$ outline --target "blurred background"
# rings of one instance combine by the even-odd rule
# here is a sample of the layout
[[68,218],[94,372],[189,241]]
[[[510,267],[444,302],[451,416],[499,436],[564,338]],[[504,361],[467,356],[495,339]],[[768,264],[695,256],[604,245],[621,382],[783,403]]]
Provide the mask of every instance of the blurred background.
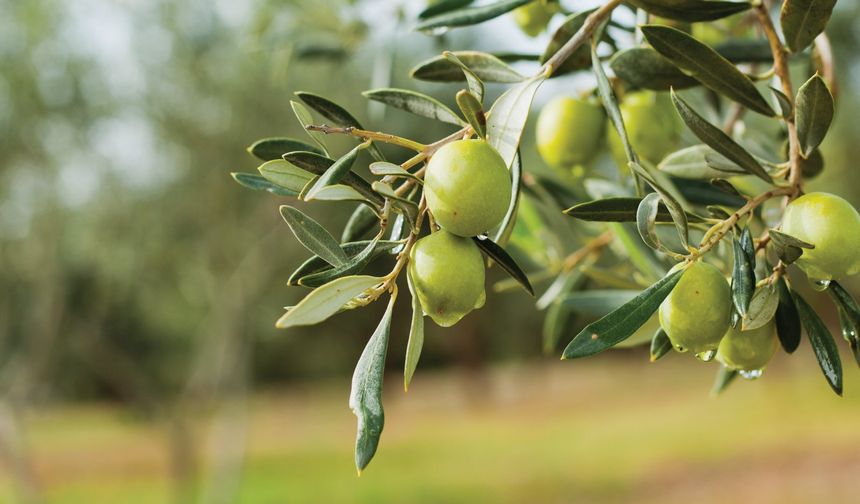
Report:
[[[457,87],[409,81],[409,67],[448,48],[541,53],[547,39],[523,36],[508,16],[434,38],[409,30],[422,1],[272,0],[0,0],[0,503],[311,502],[723,502],[728,499],[789,503],[829,497],[831,502],[851,502],[860,463],[860,373],[840,338],[846,375],[845,398],[832,395],[806,342],[791,359],[780,352],[761,380],[737,383],[717,400],[707,396],[715,368],[679,354],[649,365],[647,349],[620,350],[583,361],[562,362],[541,352],[542,315],[521,291],[489,296],[487,305],[448,331],[429,324],[421,366],[407,395],[400,386],[408,326],[408,305],[395,312],[386,383],[386,428],[376,460],[360,479],[355,476],[352,453],[356,421],[347,405],[352,368],[381,314],[382,305],[343,315],[315,328],[277,331],[273,321],[305,292],[285,285],[290,272],[308,257],[276,212],[282,198],[238,187],[228,173],[258,166],[244,149],[258,137],[303,135],[288,106],[294,90],[310,90],[343,104],[370,127],[429,142],[451,131],[400,112],[369,106],[359,92],[375,87],[408,87],[430,93],[450,104]],[[807,188],[829,190],[860,204],[860,186],[854,183],[860,133],[860,6],[840,1],[828,32],[833,42],[841,91],[836,126],[823,147],[828,166]],[[330,203],[305,209],[334,231],[352,211],[349,204]],[[589,78],[573,76],[552,81],[538,96],[538,107],[560,92],[575,93]],[[525,136],[526,167],[535,162],[531,125]],[[813,297],[831,324],[837,318],[821,295]]]

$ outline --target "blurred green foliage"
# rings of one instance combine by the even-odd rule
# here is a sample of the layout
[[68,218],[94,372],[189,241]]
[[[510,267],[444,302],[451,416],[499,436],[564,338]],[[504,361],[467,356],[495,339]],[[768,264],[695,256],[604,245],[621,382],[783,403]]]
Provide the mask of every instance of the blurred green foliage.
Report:
[[[317,328],[276,331],[273,324],[283,307],[302,297],[301,288],[286,288],[286,278],[308,254],[294,240],[276,210],[281,198],[247,191],[230,180],[230,171],[252,171],[257,164],[243,151],[254,139],[276,135],[302,136],[288,106],[293,90],[310,90],[344,104],[370,126],[428,142],[450,130],[367,104],[359,94],[366,88],[395,85],[429,91],[451,105],[455,86],[434,87],[407,81],[407,68],[442,49],[436,40],[411,31],[403,11],[412,13],[420,2],[315,0],[238,2],[201,0],[133,2],[31,0],[0,2],[0,371],[1,394],[33,398],[107,396],[132,401],[156,410],[161,396],[230,385],[238,374],[262,383],[331,375],[348,376],[383,307],[343,315]],[[475,367],[490,359],[523,358],[540,353],[540,316],[524,293],[489,295],[486,306],[449,331],[429,326],[423,366],[458,363]],[[860,124],[852,119],[860,109],[857,4],[841,3],[830,27],[840,79],[839,110],[835,131],[824,146],[827,168],[808,188],[832,190],[858,203],[860,188],[844,183],[857,159]],[[517,50],[530,42],[482,27],[445,35],[445,49]],[[406,305],[395,312],[389,366],[401,367],[409,321]],[[345,221],[351,205],[330,204],[306,210],[330,229]],[[529,129],[526,138],[526,170],[538,163]],[[550,85],[540,98],[543,103],[571,84]],[[334,138],[333,144],[342,151],[350,143]],[[491,281],[505,278],[493,271]]]

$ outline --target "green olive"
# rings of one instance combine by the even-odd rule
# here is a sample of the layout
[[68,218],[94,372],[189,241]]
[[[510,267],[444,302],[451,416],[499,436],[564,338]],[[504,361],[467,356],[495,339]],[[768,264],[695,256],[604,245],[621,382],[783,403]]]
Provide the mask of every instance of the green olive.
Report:
[[700,260],[689,265],[676,285],[661,305],[659,311],[660,324],[677,350],[682,351],[689,350],[696,354],[716,350],[723,336],[729,327],[732,307],[730,288],[722,273],[715,267]]
[[[649,91],[638,91],[625,96],[620,105],[620,109],[629,140],[634,150],[640,158],[654,165],[658,164],[666,155],[674,151],[678,146],[682,131],[682,124],[668,94]],[[622,142],[611,122],[607,122],[607,139],[613,159],[621,166],[626,166],[627,162]]]
[[439,325],[443,327],[452,326],[472,310],[483,306],[485,299],[485,268],[483,258],[477,246],[471,239],[462,237],[440,230],[417,241],[410,252],[409,274],[424,312]]
[[545,0],[535,0],[514,10],[512,13],[514,20],[523,32],[531,37],[535,37],[544,31],[553,15],[558,11],[558,6],[557,2]]
[[735,328],[729,328],[719,345],[716,358],[726,366],[731,369],[742,371],[755,371],[763,369],[775,353],[779,345],[774,320],[759,328],[747,331],[740,331],[740,324]]
[[439,225],[454,234],[466,237],[474,236],[489,231],[500,223],[507,211],[511,196],[512,186],[510,176],[504,161],[495,149],[483,140],[460,140],[445,145],[434,154],[427,166],[424,188],[428,207]]
[[546,105],[539,114],[536,129],[536,140],[537,148],[543,160],[550,166],[557,169],[570,169],[578,165],[583,165],[592,159],[602,146],[606,120],[604,108],[598,101],[591,99],[579,99],[567,97],[557,97]]
[[814,245],[815,249],[803,249],[803,253],[795,263],[814,281],[828,281],[835,278],[840,279],[860,272],[860,215],[848,201],[836,195],[820,192],[813,192],[797,198],[786,207],[782,224],[782,232]]

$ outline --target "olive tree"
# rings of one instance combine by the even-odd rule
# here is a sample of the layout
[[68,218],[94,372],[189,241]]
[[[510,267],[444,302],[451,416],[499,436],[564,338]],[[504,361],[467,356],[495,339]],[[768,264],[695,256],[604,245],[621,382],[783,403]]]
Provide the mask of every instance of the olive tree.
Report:
[[[712,0],[605,0],[595,9],[569,13],[567,2],[544,0],[498,0],[474,4],[469,0],[443,0],[430,4],[414,21],[414,30],[434,36],[510,14],[529,37],[552,29],[542,55],[453,51],[416,64],[410,76],[421,81],[461,84],[454,110],[433,97],[412,90],[387,88],[365,91],[366,98],[452,127],[451,133],[428,144],[365,126],[343,107],[313,92],[297,92],[290,106],[309,138],[265,138],[248,147],[250,154],[263,161],[256,173],[232,173],[242,186],[305,202],[355,201],[357,207],[338,237],[287,202],[279,210],[296,239],[312,254],[290,277],[287,284],[307,289],[307,295],[275,323],[280,328],[317,324],[339,313],[383,302],[385,310],[355,368],[349,404],[359,421],[355,457],[360,472],[376,453],[383,427],[382,384],[394,303],[411,297],[412,316],[404,369],[404,387],[408,387],[423,348],[425,315],[441,326],[451,326],[485,302],[485,268],[495,266],[511,276],[494,291],[519,286],[536,298],[536,309],[546,311],[543,346],[551,352],[568,332],[576,332],[563,349],[562,360],[593,356],[613,347],[649,342],[652,362],[673,350],[720,362],[714,392],[720,392],[736,377],[757,378],[778,348],[794,353],[804,328],[828,384],[841,395],[842,369],[836,342],[819,315],[794,287],[786,273],[796,268],[836,303],[844,336],[859,361],[860,308],[838,281],[860,271],[860,214],[845,200],[826,193],[804,193],[804,181],[823,170],[820,149],[835,112],[833,60],[825,29],[837,0],[732,1]],[[520,144],[534,97],[546,80],[591,73],[593,86],[577,95],[554,97],[538,115],[536,147],[545,166],[524,166]],[[353,149],[337,154],[328,146],[327,135],[354,137]],[[391,260],[391,270],[381,277],[363,273],[371,261]],[[380,146],[387,143],[410,154],[397,164],[387,158]],[[577,332],[570,314],[579,313],[595,320]],[[506,88],[492,101],[486,83]],[[371,157],[368,176],[358,160]]]

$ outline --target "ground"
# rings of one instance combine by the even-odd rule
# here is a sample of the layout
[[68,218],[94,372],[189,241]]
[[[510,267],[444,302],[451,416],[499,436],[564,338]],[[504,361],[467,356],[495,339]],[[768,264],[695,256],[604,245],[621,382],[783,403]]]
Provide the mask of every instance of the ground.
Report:
[[[846,392],[842,399],[830,391],[806,345],[791,359],[781,353],[760,380],[735,382],[722,397],[711,399],[708,394],[716,364],[700,364],[690,355],[672,355],[651,365],[645,352],[635,350],[568,363],[549,359],[522,365],[502,365],[485,372],[418,372],[407,395],[402,391],[402,376],[393,371],[386,376],[386,425],[380,450],[368,469],[358,478],[353,467],[354,418],[347,407],[348,378],[265,393],[250,400],[245,466],[237,482],[241,503],[368,502],[443,502],[710,503],[740,501],[760,503],[855,502],[856,474],[860,473],[860,372],[851,360],[845,360]],[[44,409],[26,414],[27,437],[39,478],[51,503],[169,503],[167,439],[163,426],[142,421],[112,406],[88,405]],[[232,449],[243,437],[215,421],[200,438],[210,454]],[[0,472],[0,502],[13,502],[10,482],[5,471]],[[217,476],[209,479],[228,489],[231,482]]]

